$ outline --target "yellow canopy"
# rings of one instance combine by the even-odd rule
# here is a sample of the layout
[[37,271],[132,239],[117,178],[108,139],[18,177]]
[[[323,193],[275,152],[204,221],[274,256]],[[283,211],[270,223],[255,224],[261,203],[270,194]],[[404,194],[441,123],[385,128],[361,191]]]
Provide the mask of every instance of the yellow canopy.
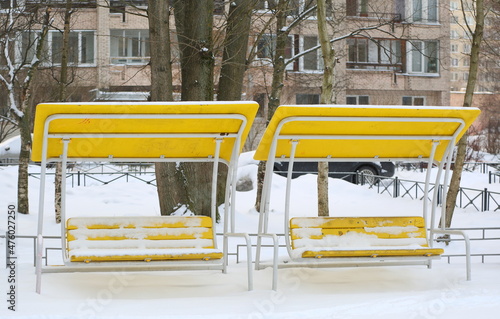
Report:
[[36,111],[32,155],[32,161],[41,161],[44,137],[48,139],[47,146],[47,158],[58,158],[63,152],[62,138],[71,138],[68,148],[68,158],[81,159],[104,158],[124,159],[129,158],[153,159],[164,158],[208,158],[214,155],[215,146],[214,139],[223,136],[219,158],[229,161],[231,156],[236,138],[241,138],[240,151],[258,109],[258,104],[254,102],[151,102],[149,103],[54,103],[38,104]]
[[254,156],[255,160],[267,160],[273,141],[273,137],[278,135],[275,158],[290,158],[290,140],[300,140],[297,146],[295,157],[298,160],[305,158],[368,159],[398,159],[405,158],[409,159],[428,158],[431,153],[433,139],[441,141],[437,147],[434,159],[441,160],[450,140],[454,143],[463,135],[479,114],[480,110],[476,108],[450,107],[370,106],[338,105],[302,105],[298,106],[280,106],[276,111],[260,143]]

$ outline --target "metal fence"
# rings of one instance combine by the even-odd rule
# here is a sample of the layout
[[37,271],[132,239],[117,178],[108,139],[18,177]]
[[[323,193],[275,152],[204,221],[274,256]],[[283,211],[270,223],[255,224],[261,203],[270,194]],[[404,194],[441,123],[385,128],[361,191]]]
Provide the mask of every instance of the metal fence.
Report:
[[[482,189],[476,189],[460,187],[456,202],[456,206],[460,208],[472,208],[479,212],[488,211],[495,211],[500,210],[500,193],[490,191],[486,188]],[[421,182],[402,179],[396,177],[381,179],[376,185],[371,186],[376,189],[379,194],[387,194],[393,198],[401,197],[421,200],[426,196],[424,189],[425,182]],[[438,185],[438,204],[442,204],[443,196],[443,185]],[[430,199],[436,185],[431,183],[428,196]]]
[[[67,172],[66,177],[71,187],[86,186],[93,183],[100,185],[106,185],[117,181],[124,180],[128,182],[131,180],[137,180],[145,183],[149,185],[156,186],[156,178],[154,172],[148,170],[147,164],[140,166],[114,166],[116,171],[105,171],[104,166],[101,167],[101,172],[95,172],[95,167],[87,170],[79,170],[75,172]],[[379,180],[374,184],[369,187],[375,189],[380,194],[386,194],[395,198],[399,197],[420,200],[425,196],[424,191],[424,182],[414,181],[395,177],[391,178],[379,176]],[[482,189],[476,189],[460,187],[457,199],[456,206],[460,208],[471,208],[477,211],[500,211],[500,193],[490,191],[486,188]],[[348,173],[341,173],[346,175],[348,180],[355,180],[358,184],[365,185],[367,179],[361,174],[346,172]],[[443,185],[438,185],[438,204],[442,204],[443,194]],[[428,197],[432,199],[432,193],[436,186],[432,183],[430,186]],[[29,176],[35,178],[39,178],[40,173],[30,173]],[[357,174],[355,179],[349,177],[353,174]],[[49,175],[54,175],[54,173],[46,173]],[[116,167],[122,167],[117,170]]]
[[[468,233],[471,241],[496,241],[500,240],[500,227],[486,227],[484,228],[450,228],[450,230],[462,230]],[[61,261],[59,257],[56,257],[48,252],[57,252],[61,254],[61,236],[43,236],[44,241],[46,246],[42,257],[45,265],[59,265]],[[16,235],[16,241],[18,242],[22,240],[26,241],[25,245],[31,245],[33,256],[33,264],[35,267],[36,261],[36,248],[37,236],[31,235]],[[485,263],[487,258],[495,262],[500,259],[500,252],[490,252],[486,253],[474,253],[470,255],[481,261],[481,263]],[[236,257],[236,263],[240,263],[240,248],[245,247],[247,245],[240,244],[236,244],[228,251],[228,255]],[[463,254],[445,254],[441,256],[449,263],[453,260],[465,258],[465,253]],[[4,235],[0,235],[0,239],[5,239],[5,246],[8,247],[8,234]],[[447,242],[458,241],[463,241],[463,238],[452,238],[450,239],[446,239]],[[284,234],[277,234],[281,242],[284,242]],[[273,245],[263,245],[264,249],[265,247],[272,249]],[[252,238],[256,238],[258,234],[249,234]],[[280,246],[283,250],[286,246],[282,244]],[[6,256],[9,256],[9,252],[6,250]],[[256,243],[251,246],[256,248]],[[217,236],[223,236],[219,232]],[[436,241],[442,241],[444,240],[436,239]],[[245,256],[246,252],[242,255]]]
[[[125,172],[121,171],[113,172],[90,172],[79,171],[75,172],[66,172],[66,179],[68,179],[72,187],[86,186],[92,182],[96,182],[100,185],[106,185],[119,180],[124,180],[128,182],[133,179],[138,180],[147,184],[151,185],[156,186],[156,178],[154,172]],[[29,173],[29,176],[38,179],[40,178],[40,173]],[[47,176],[55,175],[55,173],[46,173]]]

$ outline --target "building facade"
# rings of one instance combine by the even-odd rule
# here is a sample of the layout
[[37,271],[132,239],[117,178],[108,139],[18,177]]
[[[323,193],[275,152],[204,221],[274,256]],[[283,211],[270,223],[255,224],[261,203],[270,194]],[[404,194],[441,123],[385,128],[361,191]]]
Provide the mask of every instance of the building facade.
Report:
[[[450,97],[450,24],[449,11],[437,0],[333,0],[329,7],[329,34],[337,41],[331,42],[336,54],[334,93],[334,103],[341,104],[412,105],[450,105]],[[70,64],[72,68],[73,89],[68,98],[72,101],[128,101],[147,100],[150,86],[148,21],[144,11],[148,1],[129,1],[138,8],[125,7],[122,1],[95,0],[91,1],[80,1],[72,17],[70,39]],[[281,104],[318,104],[321,88],[323,63],[318,44],[317,22],[314,9],[311,14],[289,32],[285,58],[287,62]],[[256,51],[255,58],[249,62],[244,85],[243,99],[258,101],[261,105],[260,122],[265,123],[273,67],[272,62],[275,35],[274,24],[265,22],[273,19],[277,1],[261,1],[255,11],[248,51]],[[61,14],[55,16],[54,27],[49,33],[45,50],[45,66],[57,66],[60,61],[63,19]],[[315,0],[292,0],[290,6],[289,23],[315,5]],[[180,99],[180,73],[177,61],[178,51],[173,45],[173,54],[175,98]],[[222,20],[229,9],[230,1],[216,1],[215,19]],[[55,4],[54,10],[63,10],[63,1],[50,1]],[[17,0],[17,5],[27,5],[37,1]],[[2,10],[7,10],[9,1],[1,1]],[[21,47],[19,51],[29,55],[30,48]],[[175,29],[171,37],[175,40]],[[172,16],[171,27],[175,23]]]

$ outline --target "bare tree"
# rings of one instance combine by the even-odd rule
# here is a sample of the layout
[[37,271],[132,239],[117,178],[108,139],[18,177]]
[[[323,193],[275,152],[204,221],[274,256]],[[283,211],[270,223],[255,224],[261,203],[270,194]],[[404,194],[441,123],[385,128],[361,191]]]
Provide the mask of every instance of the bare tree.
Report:
[[[28,167],[31,149],[32,99],[32,85],[42,59],[43,47],[50,23],[50,9],[41,7],[31,8],[31,12],[21,14],[21,10],[15,6],[15,2],[11,1],[10,8],[4,17],[1,32],[4,36],[0,39],[2,50],[2,59],[6,64],[5,72],[0,73],[0,82],[5,87],[8,97],[10,116],[17,124],[20,130],[21,146],[19,161],[17,198],[18,202],[18,213],[29,214],[28,189]],[[16,57],[16,51],[14,47],[21,39],[25,40],[23,44],[27,47],[20,58]],[[34,50],[34,54],[30,55]]]
[[[171,14],[168,1],[159,1],[149,0],[147,12],[149,21],[150,44],[151,88],[150,97],[152,101],[173,101],[172,73],[171,54],[170,48],[172,43],[170,36],[170,18]],[[157,185],[161,214],[166,215],[171,213],[174,207],[171,202],[181,199],[176,187],[168,187],[182,181],[177,171],[174,163],[157,163],[155,166]],[[172,198],[169,202],[166,198]]]
[[[483,0],[477,0],[475,3],[475,27],[473,31],[471,26],[467,24],[467,28],[472,36],[469,73],[463,106],[467,108],[471,106],[477,79],[480,51],[483,35],[485,15],[485,8]],[[458,145],[453,172],[448,191],[446,201],[446,216],[445,227],[451,227],[452,220],[460,185],[461,178],[466,152],[468,134],[464,134],[458,143]],[[464,6],[462,6],[462,10],[464,10]]]
[[[61,58],[61,63],[58,84],[58,100],[64,103],[67,99],[68,73],[68,62],[69,48],[70,27],[71,17],[73,13],[72,0],[66,0],[63,22]],[[55,213],[56,224],[61,222],[61,205],[62,179],[67,177],[63,176],[62,163],[56,163],[55,182],[55,195],[54,199]]]
[[[314,14],[318,8],[313,2],[307,1],[306,6],[301,9],[296,6],[297,1],[287,0],[280,0],[273,9],[273,15],[276,22],[276,26],[275,30],[276,34],[275,51],[272,62],[273,73],[271,87],[271,92],[269,96],[268,112],[267,117],[269,121],[273,115],[274,112],[281,102],[281,94],[285,84],[284,83],[285,73],[287,65],[293,64],[301,58],[309,54],[314,53],[321,49],[323,45],[317,45],[294,55],[285,61],[285,50],[290,32],[296,27],[300,25],[306,18]],[[332,21],[329,23],[330,29],[336,31],[335,37],[329,36],[328,41],[331,45],[335,43],[357,35],[362,37],[371,38],[370,31],[378,31],[391,37],[397,38],[394,32],[389,32],[383,28],[393,26],[395,18],[390,19],[370,20],[355,26],[350,29],[336,30],[334,26],[342,23],[345,17],[345,7],[333,8],[331,2],[328,2],[331,12],[344,11],[344,16],[338,13],[332,16]],[[265,166],[265,164],[262,160],[259,164],[257,179],[257,193],[255,205],[256,210],[260,211],[260,205]],[[322,92],[325,90],[329,92],[334,93],[333,87],[337,87],[333,77],[333,66],[332,68],[332,75],[326,74],[327,79],[326,82],[331,81],[327,86],[322,88]],[[321,193],[325,194],[325,185],[321,184]],[[336,53],[333,49],[329,54],[335,58]],[[292,13],[293,19],[287,21],[287,17]],[[324,10],[326,15],[327,8],[326,1]],[[333,94],[329,99],[333,99]],[[325,97],[325,101],[329,100]],[[324,212],[324,208],[320,210]],[[321,197],[325,199],[323,195]]]
[[[322,85],[322,89],[320,99],[320,104],[331,104],[333,95],[334,70],[335,62],[335,52],[332,47],[330,41],[330,36],[328,35],[326,15],[326,0],[317,0],[317,13],[318,33],[324,65]],[[329,216],[328,181],[329,166],[328,162],[318,162],[318,174],[317,178],[318,200],[318,216]]]

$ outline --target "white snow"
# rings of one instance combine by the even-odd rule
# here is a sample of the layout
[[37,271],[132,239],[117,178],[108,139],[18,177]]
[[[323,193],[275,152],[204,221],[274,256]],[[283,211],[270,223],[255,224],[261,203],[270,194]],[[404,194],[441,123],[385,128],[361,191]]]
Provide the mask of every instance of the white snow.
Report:
[[[191,319],[212,318],[223,319],[298,318],[302,319],[413,318],[465,319],[471,318],[497,318],[500,311],[500,257],[486,257],[484,264],[480,258],[473,258],[472,281],[466,281],[464,261],[461,257],[452,258],[449,265],[446,259],[433,262],[432,270],[421,266],[367,267],[351,268],[292,268],[279,270],[279,291],[271,291],[272,270],[267,269],[254,272],[254,291],[246,291],[246,268],[244,249],[240,249],[240,264],[234,256],[230,257],[227,275],[217,271],[81,273],[64,273],[44,274],[42,280],[42,295],[36,295],[32,239],[21,239],[19,235],[36,235],[39,180],[30,177],[30,215],[18,215],[16,222],[17,241],[16,246],[16,312],[8,310],[10,295],[9,270],[3,267],[0,285],[4,297],[0,305],[0,319],[81,319],[88,318],[111,319],[171,319]],[[87,181],[87,187],[68,188],[68,217],[85,216],[160,216],[156,189],[152,186],[135,179],[121,179],[107,185]],[[331,216],[421,216],[421,201],[404,198],[392,198],[386,194],[379,195],[375,190],[337,180],[330,180]],[[291,216],[316,216],[316,176],[306,175],[293,180]],[[258,225],[258,213],[253,209],[255,190],[236,193],[237,231],[255,233]],[[479,212],[469,208],[456,210],[452,227],[500,227],[500,212]],[[16,189],[17,167],[0,168],[0,201],[3,213],[0,219],[0,233],[7,231],[6,211],[9,203],[16,203]],[[276,175],[273,181],[273,192],[269,227],[272,232],[282,233],[284,228],[284,178]],[[488,174],[465,173],[462,184],[467,187],[500,191],[500,183],[488,185]],[[61,227],[54,222],[52,201],[48,195],[43,235],[59,235]],[[500,253],[499,241],[472,241],[472,253]],[[243,154],[238,176],[248,176],[255,181],[257,167],[249,154]],[[464,253],[463,241],[453,241],[448,247],[439,242],[436,247],[445,249],[445,254]],[[424,179],[424,174],[406,171],[397,173],[401,179]],[[58,262],[60,251],[49,251],[49,262]],[[243,240],[231,238],[230,251],[235,252],[237,244],[243,244]],[[49,181],[47,185],[47,195],[53,193],[53,184]],[[52,247],[60,244],[58,240],[45,240]],[[262,256],[266,261],[271,259],[271,249]],[[5,265],[5,254],[0,252],[0,264]],[[0,251],[5,252],[5,242],[0,239]],[[40,172],[39,166],[31,166],[30,172]],[[491,231],[491,237],[500,237],[500,231]],[[480,232],[469,232],[472,237],[480,236]],[[286,259],[286,252],[282,250],[279,258]]]
[[21,144],[20,136],[14,136],[0,143],[0,159],[5,158],[10,158],[8,159],[20,157],[19,156],[20,152]]

